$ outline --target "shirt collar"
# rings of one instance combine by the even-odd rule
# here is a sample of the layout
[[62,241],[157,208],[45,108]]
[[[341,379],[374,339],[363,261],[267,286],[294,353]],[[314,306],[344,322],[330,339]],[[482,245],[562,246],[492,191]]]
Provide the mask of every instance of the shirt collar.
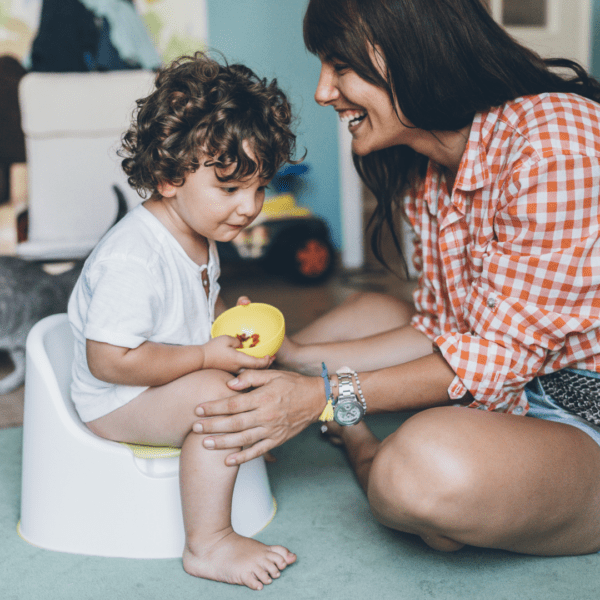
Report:
[[484,113],[476,113],[470,132],[468,141],[459,166],[455,183],[455,188],[465,191],[473,191],[481,188],[490,183],[491,177],[487,161],[487,153],[484,142],[484,139],[490,134],[493,127],[498,118],[497,111],[492,110]]
[[[470,131],[468,140],[459,167],[455,181],[454,188],[464,191],[474,191],[481,188],[490,183],[491,175],[488,166],[485,140],[491,133],[498,118],[497,110],[493,110],[483,113],[476,113]],[[425,196],[431,214],[437,214],[438,210],[439,198],[441,192],[439,180],[442,176],[443,169],[436,163],[429,161],[428,169],[425,181]],[[452,194],[450,201],[460,212],[464,213],[464,196],[460,194]]]

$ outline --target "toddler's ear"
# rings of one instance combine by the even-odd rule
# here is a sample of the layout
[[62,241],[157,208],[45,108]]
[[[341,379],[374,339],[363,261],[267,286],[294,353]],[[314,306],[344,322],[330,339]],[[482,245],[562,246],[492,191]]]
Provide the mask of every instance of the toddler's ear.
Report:
[[169,183],[162,183],[157,186],[158,188],[159,193],[164,197],[172,197],[175,195],[176,191],[176,186],[173,185]]

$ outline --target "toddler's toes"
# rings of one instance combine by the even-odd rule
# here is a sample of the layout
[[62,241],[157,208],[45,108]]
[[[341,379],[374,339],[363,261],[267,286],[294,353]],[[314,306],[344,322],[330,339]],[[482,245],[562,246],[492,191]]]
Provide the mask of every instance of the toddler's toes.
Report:
[[262,590],[264,586],[263,584],[254,573],[250,573],[242,577],[242,583],[249,588],[257,591]]
[[[267,559],[264,565],[270,576],[275,579],[280,576],[280,569],[287,566],[280,555],[273,553],[269,553],[266,557]],[[284,566],[280,568],[277,563],[277,560],[284,562]]]
[[281,571],[289,565],[282,555],[276,552],[271,552],[267,554],[267,558],[271,561],[278,570]]
[[254,570],[254,574],[258,580],[262,583],[266,585],[272,583],[272,579],[270,575],[266,569],[257,566]]
[[281,570],[282,569],[296,561],[296,555],[283,546],[275,545],[268,548],[273,552],[278,554],[282,557],[286,564],[280,567],[280,563],[277,563]]

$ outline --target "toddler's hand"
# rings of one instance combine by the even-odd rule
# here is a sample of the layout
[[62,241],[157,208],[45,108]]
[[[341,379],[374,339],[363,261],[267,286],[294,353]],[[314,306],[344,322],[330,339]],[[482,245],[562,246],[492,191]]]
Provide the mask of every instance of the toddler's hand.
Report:
[[237,301],[236,304],[236,306],[243,305],[247,305],[251,303],[251,300],[246,296],[240,296]]
[[212,368],[227,371],[231,373],[237,373],[243,369],[264,369],[269,367],[275,358],[268,356],[260,358],[255,358],[237,350],[241,345],[240,341],[236,338],[231,336],[222,335],[212,339],[204,345],[205,360],[203,368]]

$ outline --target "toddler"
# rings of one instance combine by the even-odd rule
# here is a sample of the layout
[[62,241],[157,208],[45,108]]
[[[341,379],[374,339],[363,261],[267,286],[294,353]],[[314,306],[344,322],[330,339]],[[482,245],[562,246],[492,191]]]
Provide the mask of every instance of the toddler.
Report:
[[194,57],[183,57],[157,73],[155,91],[137,102],[137,110],[120,152],[129,183],[146,199],[107,233],[87,260],[69,302],[69,319],[76,338],[72,395],[78,414],[93,433],[120,442],[181,447],[180,466],[181,493],[186,542],[183,554],[183,569],[195,576],[261,589],[297,558],[283,546],[268,546],[235,533],[231,525],[231,500],[238,467],[226,466],[224,460],[230,452],[202,448],[203,434],[194,432],[196,406],[201,402],[235,395],[225,383],[242,368],[268,368],[273,357],[254,358],[236,350],[241,343],[229,335],[210,339],[210,325],[225,307],[219,296],[219,262],[215,242],[230,242],[259,215],[263,204],[266,186],[283,162],[291,161],[296,139],[290,129],[291,107],[274,79],[270,84],[242,65],[225,65],[199,52]]

